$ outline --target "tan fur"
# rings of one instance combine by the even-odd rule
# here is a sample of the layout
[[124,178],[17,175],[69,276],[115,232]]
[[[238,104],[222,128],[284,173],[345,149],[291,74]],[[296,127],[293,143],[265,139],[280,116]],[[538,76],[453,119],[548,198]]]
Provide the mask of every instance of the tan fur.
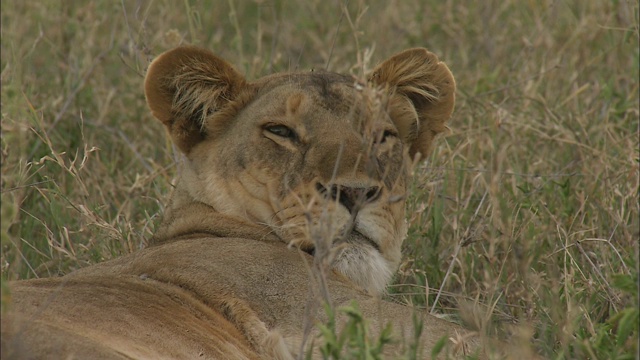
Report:
[[[313,294],[325,294],[335,307],[357,301],[363,313],[371,319],[374,333],[391,321],[397,339],[411,339],[413,310],[378,299],[400,262],[400,248],[406,233],[404,204],[411,160],[427,154],[435,135],[443,130],[453,109],[455,82],[447,67],[424,48],[407,50],[378,65],[365,83],[344,75],[322,72],[277,74],[248,83],[232,66],[209,52],[192,47],[181,47],[160,55],[150,66],[145,81],[145,91],[151,112],[167,127],[175,144],[184,153],[178,185],[151,247],[115,260],[86,268],[63,277],[11,283],[11,311],[2,318],[2,356],[47,358],[135,358],[291,359],[298,355],[304,339],[305,325],[325,318]],[[463,328],[425,314],[419,314],[425,324],[420,342],[427,352],[442,336],[456,338],[467,332]],[[316,265],[323,261],[331,268],[324,279]],[[397,355],[403,346],[397,343],[388,353]]]

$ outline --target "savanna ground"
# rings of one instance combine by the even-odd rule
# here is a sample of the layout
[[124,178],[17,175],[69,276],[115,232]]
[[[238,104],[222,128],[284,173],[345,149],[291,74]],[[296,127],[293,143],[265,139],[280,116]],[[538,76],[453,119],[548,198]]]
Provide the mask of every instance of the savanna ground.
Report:
[[409,200],[410,233],[404,248],[404,260],[388,298],[414,304],[490,334],[497,332],[514,337],[513,353],[527,359],[531,351],[552,359],[630,359],[638,357],[639,117],[638,1],[357,1],[173,1],[35,1],[3,0],[1,11],[2,190],[1,255],[3,309],[11,302],[6,280],[54,276],[140,249],[154,231],[175,178],[174,153],[161,125],[146,108],[142,87],[144,71],[152,57],[183,42],[207,47],[233,63],[251,79],[276,71],[322,68],[358,74],[396,52],[411,47],[426,46],[448,64],[457,79],[457,105],[448,133],[440,137],[428,162],[418,167]]

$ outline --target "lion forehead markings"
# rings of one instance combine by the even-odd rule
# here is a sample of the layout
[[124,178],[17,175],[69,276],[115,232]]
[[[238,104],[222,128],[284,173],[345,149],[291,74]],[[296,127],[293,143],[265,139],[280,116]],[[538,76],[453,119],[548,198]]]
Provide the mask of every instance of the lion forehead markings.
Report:
[[287,98],[286,103],[286,112],[287,116],[294,116],[294,117],[298,115],[299,109],[305,97],[306,96],[302,93],[294,93]]
[[277,74],[258,81],[255,85],[262,87],[263,91],[268,92],[275,88],[284,86],[316,98],[317,102],[316,105],[336,115],[345,115],[350,109],[352,104],[351,95],[357,91],[355,87],[356,80],[351,76],[321,71],[315,71],[311,72],[306,72],[286,74]]

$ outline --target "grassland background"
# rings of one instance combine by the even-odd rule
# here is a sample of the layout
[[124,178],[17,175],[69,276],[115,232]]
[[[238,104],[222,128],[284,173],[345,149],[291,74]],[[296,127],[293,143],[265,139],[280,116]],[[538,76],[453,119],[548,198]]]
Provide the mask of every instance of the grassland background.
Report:
[[513,336],[524,359],[533,349],[546,358],[638,358],[638,266],[639,212],[638,1],[547,1],[503,0],[471,1],[173,1],[29,1],[1,1],[2,219],[1,223],[3,307],[11,302],[6,280],[54,276],[140,249],[155,229],[175,177],[174,154],[163,129],[146,108],[142,87],[145,68],[154,56],[183,42],[204,46],[235,64],[250,79],[275,71],[326,68],[340,72],[358,72],[407,47],[426,46],[448,64],[457,79],[457,107],[450,124],[452,130],[440,138],[429,161],[417,169],[409,202],[410,233],[404,248],[405,258],[388,298],[412,303],[489,333],[497,331]]

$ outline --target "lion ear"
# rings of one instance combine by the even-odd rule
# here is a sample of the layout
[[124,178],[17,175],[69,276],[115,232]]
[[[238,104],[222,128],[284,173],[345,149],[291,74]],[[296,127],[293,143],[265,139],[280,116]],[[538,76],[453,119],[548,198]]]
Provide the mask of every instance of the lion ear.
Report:
[[416,48],[403,51],[393,56],[376,67],[372,73],[370,81],[379,86],[387,88],[390,94],[389,105],[389,113],[397,128],[403,141],[409,146],[409,153],[412,158],[418,154],[423,158],[427,156],[435,136],[446,129],[446,123],[449,119],[453,110],[455,101],[455,81],[448,67],[442,62],[434,54],[423,48]]
[[183,153],[188,154],[192,147],[206,137],[206,120],[209,115],[218,110],[234,99],[245,84],[243,76],[236,72],[230,64],[205,50],[190,46],[183,46],[166,52],[157,57],[149,66],[145,79],[145,93],[148,105],[154,116],[166,126],[170,133],[173,141]]

